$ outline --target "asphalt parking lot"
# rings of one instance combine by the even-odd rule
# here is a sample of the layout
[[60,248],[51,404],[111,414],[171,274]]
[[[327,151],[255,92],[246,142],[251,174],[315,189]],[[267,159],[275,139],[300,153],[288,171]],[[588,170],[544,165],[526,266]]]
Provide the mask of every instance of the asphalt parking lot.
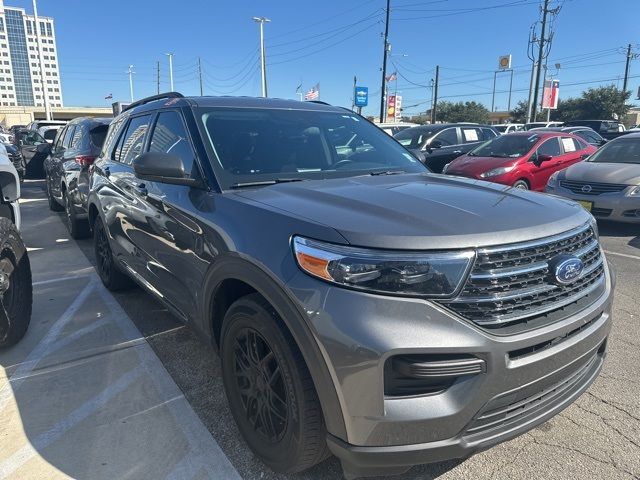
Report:
[[[0,478],[168,478],[341,479],[340,465],[333,457],[309,471],[295,476],[278,476],[262,465],[247,448],[233,422],[223,390],[218,357],[149,295],[138,289],[112,295],[103,289],[92,269],[93,249],[91,240],[74,241],[68,237],[60,215],[48,211],[42,181],[24,184],[22,207],[24,240],[30,250],[34,281],[34,310],[31,328],[21,345],[0,355]],[[609,342],[609,353],[602,374],[585,395],[555,418],[527,434],[468,459],[416,467],[399,479],[640,479],[640,306],[637,299],[640,282],[640,226],[602,224],[600,228],[602,244],[618,275],[613,329]]]

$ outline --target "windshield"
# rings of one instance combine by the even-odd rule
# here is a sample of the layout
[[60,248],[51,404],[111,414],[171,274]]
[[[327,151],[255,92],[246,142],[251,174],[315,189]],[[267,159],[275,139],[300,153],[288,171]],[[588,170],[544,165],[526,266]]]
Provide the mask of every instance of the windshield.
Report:
[[589,162],[604,163],[640,164],[640,138],[628,138],[617,140],[606,144],[594,153],[588,160]]
[[470,152],[469,155],[474,156],[490,157],[515,158],[523,156],[531,150],[538,140],[539,136],[534,134],[530,135],[505,135],[498,137],[486,142]]
[[424,172],[428,171],[420,162],[383,131],[364,119],[349,112],[332,112],[271,109],[259,109],[202,108],[197,111],[218,161],[213,162],[219,180],[224,188],[237,188],[247,183],[347,177],[382,172]]
[[394,137],[399,143],[408,148],[421,148],[425,141],[437,131],[427,127],[413,127],[401,131],[394,135]]

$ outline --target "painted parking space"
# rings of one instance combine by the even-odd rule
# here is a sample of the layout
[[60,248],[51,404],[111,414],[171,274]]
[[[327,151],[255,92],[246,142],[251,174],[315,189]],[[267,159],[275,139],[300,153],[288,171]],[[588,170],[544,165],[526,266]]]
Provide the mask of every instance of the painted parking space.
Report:
[[0,353],[0,472],[0,478],[150,478],[241,478],[198,417],[147,342],[115,299],[103,286],[75,242],[69,242],[63,225],[57,217],[49,215],[45,203],[38,201],[42,190],[26,186],[25,196],[34,200],[23,205],[23,237],[30,250],[34,281],[34,306],[31,325],[26,337],[16,347]]

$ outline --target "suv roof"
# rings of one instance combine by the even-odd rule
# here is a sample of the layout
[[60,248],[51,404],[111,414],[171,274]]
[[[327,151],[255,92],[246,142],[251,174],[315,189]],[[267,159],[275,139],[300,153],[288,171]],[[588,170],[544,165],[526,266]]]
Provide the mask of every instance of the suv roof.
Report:
[[332,106],[323,102],[291,100],[287,99],[240,96],[194,96],[186,97],[177,92],[169,92],[145,98],[130,104],[123,112],[130,112],[134,111],[139,112],[156,109],[163,106],[214,107],[259,108],[317,111],[328,111],[341,112],[346,111],[341,107]]

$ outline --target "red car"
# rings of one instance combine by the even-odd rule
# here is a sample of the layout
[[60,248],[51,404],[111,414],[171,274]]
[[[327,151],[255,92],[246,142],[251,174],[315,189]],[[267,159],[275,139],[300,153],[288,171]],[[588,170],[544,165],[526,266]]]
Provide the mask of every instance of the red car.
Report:
[[560,132],[547,132],[523,131],[500,136],[481,145],[470,152],[455,159],[444,168],[443,173],[490,181],[524,189],[544,191],[547,181],[552,174],[584,159],[597,150],[577,136]]

